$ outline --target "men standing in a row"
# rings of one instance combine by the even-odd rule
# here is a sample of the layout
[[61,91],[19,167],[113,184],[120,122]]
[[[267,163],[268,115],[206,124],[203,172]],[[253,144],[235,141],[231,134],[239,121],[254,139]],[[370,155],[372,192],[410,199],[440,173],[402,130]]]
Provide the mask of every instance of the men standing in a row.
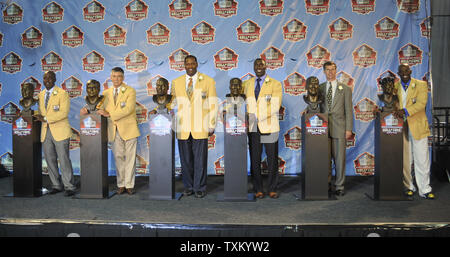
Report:
[[429,125],[425,111],[428,98],[428,87],[426,82],[411,78],[411,70],[408,64],[401,64],[398,68],[398,74],[401,80],[395,84],[400,103],[400,109],[394,114],[398,117],[406,117],[407,126],[404,126],[404,135],[403,166],[404,184],[407,196],[412,196],[416,190],[413,184],[411,172],[411,164],[414,163],[414,170],[416,181],[420,196],[427,199],[434,199],[436,196],[432,193],[432,189],[430,185],[430,163],[428,141],[428,137],[430,134]]
[[[346,145],[346,140],[351,138],[353,126],[353,114],[352,93],[351,89],[344,84],[338,82],[336,78],[337,67],[334,62],[325,62],[323,68],[327,82],[320,84],[320,89],[325,97],[325,109],[328,113],[329,139],[331,146],[331,155],[335,165],[335,172],[336,176],[335,185],[335,194],[342,197],[345,193],[344,188],[345,179]],[[331,169],[330,167],[329,182],[330,188],[331,190]]]
[[215,129],[218,105],[215,82],[211,77],[197,71],[198,66],[197,57],[190,55],[185,57],[184,63],[186,74],[179,77],[173,80],[171,92],[175,100],[173,104],[177,106],[178,110],[176,116],[176,133],[178,141],[182,173],[182,179],[185,189],[183,195],[188,196],[195,193],[195,197],[202,198],[206,195],[207,173],[208,137],[213,134]]
[[[73,171],[69,153],[69,143],[72,132],[71,127],[69,123],[68,116],[70,109],[70,99],[67,92],[60,88],[55,86],[56,76],[53,71],[47,71],[43,77],[43,82],[45,86],[45,90],[41,91],[39,95],[39,114],[35,116],[42,122],[41,135],[41,142],[43,142],[43,150],[48,169],[48,173],[51,181],[52,187],[49,193],[54,194],[65,190],[64,196],[74,196],[75,190]],[[60,161],[61,177],[59,173],[58,160]]]
[[114,86],[102,92],[105,98],[105,109],[97,111],[99,114],[109,118],[108,123],[108,141],[113,142],[112,149],[116,166],[117,185],[118,189],[116,193],[121,194],[126,191],[130,195],[135,193],[135,173],[136,165],[137,139],[140,135],[139,129],[137,124],[136,109],[136,90],[124,83],[124,70],[118,66],[112,69],[110,78]]
[[280,82],[270,77],[266,73],[266,64],[263,59],[259,58],[254,61],[254,70],[256,77],[250,79],[242,83],[248,104],[247,110],[249,114],[249,147],[251,163],[251,171],[253,186],[256,198],[260,199],[264,198],[263,184],[261,172],[261,159],[263,145],[267,156],[268,170],[268,193],[271,198],[278,198],[277,186],[278,182],[278,140],[280,127],[279,124],[279,111],[282,101],[282,86]]

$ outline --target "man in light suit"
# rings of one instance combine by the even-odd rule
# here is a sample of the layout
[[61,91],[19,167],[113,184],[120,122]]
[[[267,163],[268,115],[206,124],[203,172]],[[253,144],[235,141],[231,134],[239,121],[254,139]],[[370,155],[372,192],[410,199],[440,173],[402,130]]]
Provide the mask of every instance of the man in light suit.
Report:
[[243,86],[247,101],[247,108],[249,115],[249,133],[248,133],[251,164],[251,171],[253,187],[256,198],[260,199],[264,198],[265,194],[263,188],[263,183],[261,173],[261,162],[262,148],[264,146],[267,157],[268,169],[268,183],[267,192],[271,198],[278,198],[277,186],[278,182],[278,140],[280,127],[279,126],[279,111],[282,101],[282,86],[280,82],[272,78],[266,74],[266,64],[263,59],[257,58],[254,62],[254,71],[256,76],[244,82]]
[[[336,178],[335,181],[335,194],[342,197],[345,193],[344,185],[345,181],[346,147],[346,140],[351,138],[353,126],[353,115],[352,92],[350,88],[344,84],[338,82],[336,78],[337,67],[335,63],[330,61],[323,64],[323,68],[327,81],[324,83],[320,84],[320,89],[325,98],[325,109],[328,113],[329,139],[332,160],[334,161]],[[331,189],[331,169],[330,167],[329,179],[330,191]]]
[[124,83],[124,71],[119,66],[112,69],[110,78],[114,86],[102,92],[105,98],[105,109],[96,111],[101,115],[108,117],[108,140],[113,143],[112,148],[116,166],[117,185],[118,189],[116,193],[121,194],[126,191],[129,195],[134,194],[136,161],[137,143],[137,139],[140,135],[136,114],[136,90]]
[[[68,116],[70,109],[70,99],[67,92],[60,88],[55,86],[56,76],[53,71],[47,71],[42,78],[46,89],[40,92],[39,97],[39,114],[35,115],[42,123],[41,134],[41,142],[43,142],[43,150],[48,169],[48,173],[51,181],[52,187],[49,193],[54,194],[65,190],[64,196],[74,196],[76,188],[74,184],[74,179],[72,165],[69,152],[69,144],[72,131],[69,123]],[[58,160],[60,161],[61,177],[59,173]]]
[[407,195],[412,197],[416,190],[413,184],[411,172],[411,166],[414,162],[414,170],[416,181],[420,196],[426,199],[434,199],[435,195],[432,193],[432,189],[430,185],[430,162],[428,142],[428,137],[430,134],[429,125],[425,110],[428,98],[428,87],[426,82],[411,78],[411,70],[408,64],[401,64],[398,68],[398,74],[401,80],[395,84],[400,104],[400,108],[394,115],[400,118],[406,117],[407,126],[404,127],[403,172],[404,178],[403,180]]
[[176,115],[176,134],[178,141],[182,173],[182,179],[185,189],[183,195],[188,196],[194,194],[196,198],[202,198],[206,195],[207,173],[208,137],[214,133],[217,115],[218,103],[215,85],[215,81],[210,77],[197,71],[198,63],[195,56],[189,55],[185,57],[184,63],[186,74],[177,78],[172,81],[172,86],[171,93],[174,99],[171,109],[178,108]]

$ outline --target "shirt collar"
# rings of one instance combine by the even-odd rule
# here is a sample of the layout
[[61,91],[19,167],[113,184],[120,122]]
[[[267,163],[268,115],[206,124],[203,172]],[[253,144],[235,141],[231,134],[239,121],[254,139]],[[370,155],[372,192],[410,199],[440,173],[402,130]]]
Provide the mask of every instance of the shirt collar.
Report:
[[49,90],[46,89],[46,92],[51,94],[54,90],[55,88],[55,86],[54,86]]
[[[267,73],[263,76],[258,78],[262,79],[261,80],[261,82],[264,82],[266,77],[267,77]],[[256,85],[258,77],[255,77],[255,85]]]

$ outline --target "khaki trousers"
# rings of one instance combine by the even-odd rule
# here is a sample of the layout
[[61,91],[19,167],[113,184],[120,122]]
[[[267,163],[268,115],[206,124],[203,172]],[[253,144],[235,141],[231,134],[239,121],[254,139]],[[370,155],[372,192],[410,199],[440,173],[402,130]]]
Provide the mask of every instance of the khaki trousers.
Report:
[[112,149],[115,161],[116,169],[117,186],[120,187],[130,188],[134,188],[135,182],[136,159],[137,147],[137,138],[127,140],[123,140],[120,136],[118,130],[116,130],[115,137],[112,147]]

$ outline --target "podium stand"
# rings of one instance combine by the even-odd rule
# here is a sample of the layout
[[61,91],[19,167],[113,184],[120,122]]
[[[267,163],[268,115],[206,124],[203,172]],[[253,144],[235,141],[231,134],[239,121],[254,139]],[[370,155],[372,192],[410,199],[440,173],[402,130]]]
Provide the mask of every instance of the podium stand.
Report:
[[396,119],[392,114],[392,112],[382,112],[377,114],[375,125],[375,165],[374,188],[374,194],[371,198],[375,200],[408,200],[404,194],[403,187],[403,119]]
[[41,127],[41,122],[34,119],[30,110],[19,115],[13,120],[12,127],[13,159],[13,193],[7,196],[22,197],[38,197],[42,196],[42,145],[40,141]]
[[179,200],[183,194],[179,193],[175,193],[175,182],[174,145],[174,132],[172,129],[172,115],[168,113],[166,109],[162,110],[158,110],[158,113],[150,115],[149,122],[150,131],[149,140],[150,147],[149,156],[149,161],[150,165],[149,172],[149,188],[148,195],[142,199],[147,200]]
[[330,148],[328,136],[328,118],[327,114],[321,113],[307,113],[302,116],[302,166],[301,189],[301,197],[297,197],[298,200],[329,200],[336,199],[329,194],[328,179],[328,175],[330,171]]
[[75,198],[86,198],[90,199],[109,198],[115,194],[115,192],[109,192],[108,175],[108,151],[107,146],[108,142],[107,131],[107,118],[95,113],[91,113],[80,117],[80,160],[81,186],[79,195]]
[[246,107],[244,99],[242,97],[238,97],[236,102],[233,102],[231,97],[227,97],[224,119],[224,193],[218,195],[217,201],[244,202],[251,201],[255,201],[254,193],[248,193],[247,154],[247,138],[248,122],[246,118]]

